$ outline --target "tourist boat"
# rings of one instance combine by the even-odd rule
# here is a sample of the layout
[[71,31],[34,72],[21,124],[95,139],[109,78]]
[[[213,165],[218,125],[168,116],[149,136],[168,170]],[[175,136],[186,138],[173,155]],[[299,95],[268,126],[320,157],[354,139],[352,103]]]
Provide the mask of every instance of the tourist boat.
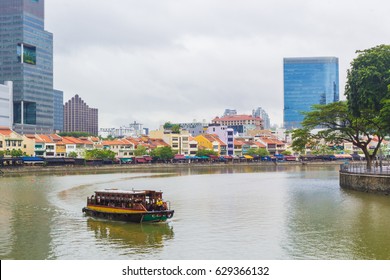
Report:
[[175,210],[170,210],[170,202],[162,200],[162,192],[150,190],[130,190],[106,189],[105,190],[95,191],[95,194],[87,198],[87,206],[82,209],[85,214],[93,217],[130,222],[134,222],[138,223],[145,222],[161,222],[165,221],[173,216]]

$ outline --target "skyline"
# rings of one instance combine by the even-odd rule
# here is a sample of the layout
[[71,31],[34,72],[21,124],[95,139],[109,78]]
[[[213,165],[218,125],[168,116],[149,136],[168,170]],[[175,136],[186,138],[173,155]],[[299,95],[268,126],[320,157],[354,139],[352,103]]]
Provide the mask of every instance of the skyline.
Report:
[[340,99],[344,99],[344,89],[347,70],[351,61],[356,57],[356,51],[387,43],[382,40],[390,35],[386,27],[389,20],[385,12],[390,4],[377,0],[367,3],[363,1],[309,1],[305,0],[268,2],[249,0],[244,3],[237,1],[180,1],[174,0],[158,1],[91,1],[59,0],[45,2],[46,30],[54,34],[54,88],[64,91],[64,101],[78,93],[91,107],[99,108],[99,127],[110,127],[124,125],[136,121],[153,130],[166,121],[177,122],[190,122],[194,119],[211,121],[217,115],[221,116],[226,108],[235,109],[241,114],[250,114],[252,109],[262,107],[269,113],[272,124],[281,124],[283,117],[283,57],[303,57],[334,56],[339,58],[340,88]]

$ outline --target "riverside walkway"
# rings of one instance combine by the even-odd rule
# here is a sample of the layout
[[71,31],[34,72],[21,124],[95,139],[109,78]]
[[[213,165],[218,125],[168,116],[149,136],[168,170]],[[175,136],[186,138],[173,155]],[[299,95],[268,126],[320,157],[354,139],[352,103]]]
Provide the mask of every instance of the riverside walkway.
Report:
[[390,176],[390,162],[386,161],[381,164],[378,162],[376,162],[372,165],[370,169],[368,169],[366,163],[360,162],[362,163],[346,163],[342,165],[340,165],[340,172],[348,173],[363,174],[371,174],[386,175]]
[[349,189],[363,192],[390,195],[390,164],[387,162],[381,164],[375,162],[371,168],[367,168],[366,164],[362,163],[348,163],[341,165],[340,170],[340,187],[345,189]]

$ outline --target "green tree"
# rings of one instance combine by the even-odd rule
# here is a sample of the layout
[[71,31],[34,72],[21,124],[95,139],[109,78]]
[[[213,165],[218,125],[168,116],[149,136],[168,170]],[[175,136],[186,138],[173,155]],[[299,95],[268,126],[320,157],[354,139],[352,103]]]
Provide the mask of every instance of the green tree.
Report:
[[390,98],[389,94],[390,76],[390,45],[379,45],[375,47],[361,51],[357,51],[358,56],[351,62],[351,69],[348,70],[345,94],[347,97],[348,103],[348,107],[353,116],[358,117],[375,120],[378,116],[378,112],[382,110],[384,104],[383,101]]
[[173,124],[170,122],[166,122],[163,126],[164,129],[167,130],[171,130],[173,134],[174,133],[178,133],[176,134],[180,133],[180,128],[181,128],[179,124]]
[[179,134],[180,132],[180,125],[176,124],[174,124],[171,128],[172,133],[174,133]]
[[173,125],[172,124],[171,122],[166,122],[163,126],[164,129],[171,129]]
[[287,150],[286,150],[281,153],[281,154],[285,156],[289,156],[293,153],[291,151]]
[[[344,141],[351,142],[362,150],[365,156],[367,163],[367,168],[371,167],[372,160],[376,155],[383,140],[384,136],[383,130],[378,122],[374,122],[372,119],[363,117],[356,117],[350,112],[346,101],[341,101],[324,105],[313,105],[312,111],[304,113],[305,115],[302,125],[302,129],[293,130],[293,141],[292,146],[295,151],[304,150],[307,145],[315,149],[326,143],[340,144]],[[370,155],[369,145],[373,138],[375,134],[378,140],[378,145]],[[313,130],[319,127],[323,128],[320,130]],[[312,133],[310,131],[317,131]]]
[[315,149],[311,152],[315,155],[330,155],[335,153],[332,150],[328,145],[324,144],[320,144],[315,147]]
[[94,159],[107,159],[114,160],[116,155],[115,152],[108,150],[94,149],[92,150],[86,150],[85,153],[85,159],[89,160]]
[[199,149],[196,154],[196,156],[203,156],[216,155],[217,157],[218,153],[212,150],[208,149]]
[[143,145],[138,145],[134,152],[135,157],[136,156],[140,156],[147,155],[147,151],[146,147],[142,146]]
[[306,150],[307,147],[311,147],[315,143],[315,139],[314,138],[311,134],[309,129],[307,128],[299,128],[301,129],[296,129],[292,131],[292,144],[291,146],[293,150],[301,154],[305,154]]
[[[382,101],[383,106],[380,112],[379,118],[380,117],[381,124],[389,136],[390,132],[390,99],[386,99]],[[389,87],[389,92],[390,90],[390,85]]]
[[165,160],[169,160],[173,158],[174,157],[174,153],[171,147],[167,146],[163,147],[158,147],[151,151],[150,155],[154,158],[156,159]]
[[267,150],[264,148],[251,148],[247,150],[245,154],[253,156],[268,156],[269,154],[268,150]]
[[73,158],[77,158],[78,156],[77,152],[73,151],[69,153],[68,156],[68,157]]
[[23,151],[20,149],[13,149],[12,151],[11,149],[10,155],[13,157],[19,157],[24,155]]

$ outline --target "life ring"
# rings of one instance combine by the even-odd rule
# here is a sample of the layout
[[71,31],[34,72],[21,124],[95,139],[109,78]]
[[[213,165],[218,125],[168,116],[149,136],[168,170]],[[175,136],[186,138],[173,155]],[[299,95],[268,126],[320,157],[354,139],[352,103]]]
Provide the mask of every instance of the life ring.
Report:
[[173,214],[173,212],[168,212],[167,215],[168,220],[170,218],[172,218]]

